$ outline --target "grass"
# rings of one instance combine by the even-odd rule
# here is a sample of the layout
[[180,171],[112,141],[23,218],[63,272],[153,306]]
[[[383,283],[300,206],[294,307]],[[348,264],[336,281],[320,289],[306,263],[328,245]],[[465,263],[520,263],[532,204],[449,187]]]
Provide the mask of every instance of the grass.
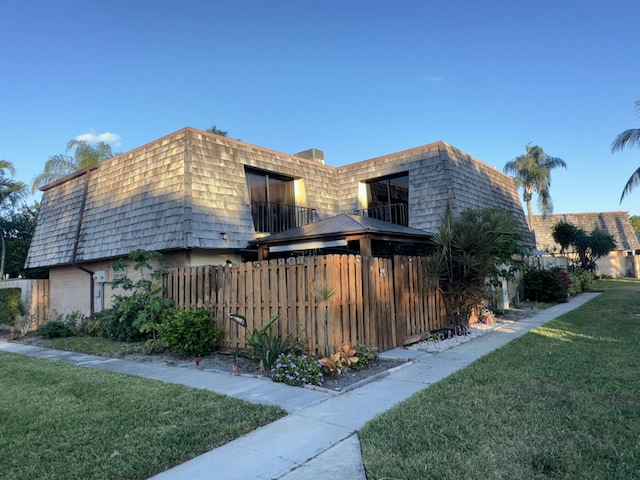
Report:
[[546,324],[405,401],[367,424],[360,434],[365,466],[369,479],[404,479],[435,478],[439,479],[484,478],[524,479],[547,478],[562,479],[637,478],[640,471],[640,371],[640,282],[627,280],[598,281],[593,287],[604,293],[580,308]]
[[72,351],[89,354],[102,356],[119,358],[131,354],[141,353],[144,342],[126,342],[114,341],[107,338],[74,336],[72,337],[66,337],[47,339],[43,339],[42,347],[51,348],[61,350]]
[[286,412],[279,408],[253,404],[207,391],[109,372],[102,371],[8,353],[0,351],[0,457],[2,461],[2,476],[4,480],[46,478],[83,479],[144,479],[284,416]]

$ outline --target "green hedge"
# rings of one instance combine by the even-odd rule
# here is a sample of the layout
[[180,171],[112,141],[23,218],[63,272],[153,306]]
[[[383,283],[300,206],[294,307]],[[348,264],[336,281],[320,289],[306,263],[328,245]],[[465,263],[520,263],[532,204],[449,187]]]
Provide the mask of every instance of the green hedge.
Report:
[[0,324],[9,325],[14,325],[15,321],[21,314],[21,288],[8,288],[6,289],[0,289]]

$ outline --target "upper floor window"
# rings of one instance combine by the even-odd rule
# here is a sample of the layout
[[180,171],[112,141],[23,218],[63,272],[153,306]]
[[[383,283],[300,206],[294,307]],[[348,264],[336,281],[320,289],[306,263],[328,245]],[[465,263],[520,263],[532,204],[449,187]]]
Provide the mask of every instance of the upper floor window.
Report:
[[286,176],[254,169],[246,168],[246,177],[255,229],[258,232],[276,233],[312,222],[314,210],[302,207],[295,207],[295,196],[294,179]]
[[246,174],[247,183],[249,191],[251,203],[265,202],[291,205],[295,205],[294,183],[293,179],[285,176],[257,170],[247,169]]
[[401,225],[408,226],[409,184],[409,176],[407,172],[379,178],[367,182],[367,207],[365,215]]

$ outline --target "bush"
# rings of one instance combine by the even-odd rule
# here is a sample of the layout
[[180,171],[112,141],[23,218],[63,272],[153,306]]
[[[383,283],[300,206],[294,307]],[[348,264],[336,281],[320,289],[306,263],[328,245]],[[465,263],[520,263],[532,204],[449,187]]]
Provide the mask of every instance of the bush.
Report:
[[167,348],[167,344],[163,341],[159,339],[148,339],[144,344],[142,348],[144,355],[151,355],[163,353]]
[[171,351],[184,356],[200,356],[208,354],[217,349],[219,340],[223,333],[223,329],[217,326],[217,321],[211,317],[208,311],[204,309],[195,309],[191,310],[175,310],[167,316],[163,324],[158,325],[157,329],[161,339]]
[[82,322],[78,328],[76,334],[79,336],[84,336],[102,338],[108,337],[106,326],[109,319],[109,311],[103,311],[99,312],[96,312]]
[[[163,297],[164,288],[162,284],[162,279],[166,271],[164,267],[168,261],[161,253],[142,250],[137,250],[130,253],[129,259],[134,262],[134,271],[140,276],[135,282],[127,276],[114,280],[109,284],[113,288],[122,288],[128,295],[114,295],[114,306],[109,312],[109,316],[106,326],[107,335],[113,340],[126,341],[136,341],[145,340],[153,336],[157,327],[163,320],[166,314],[172,311],[173,300]],[[122,258],[111,266],[116,271],[126,271],[126,262]],[[159,267],[152,265],[155,261]]]
[[0,324],[9,325],[14,325],[16,319],[24,313],[23,310],[21,300],[21,288],[8,288],[6,289],[0,289]]
[[531,301],[548,302],[566,302],[569,292],[569,288],[571,281],[568,274],[559,268],[551,270],[532,270],[526,273],[523,279],[525,298]]
[[118,297],[113,308],[106,311],[107,320],[105,326],[105,330],[108,336],[111,340],[132,342],[146,340],[151,336],[151,332],[145,331],[141,331],[138,319],[144,314],[145,306],[138,296],[133,295]]
[[60,321],[51,321],[37,329],[36,334],[45,338],[70,337],[74,335],[72,329],[64,323]]
[[352,365],[352,368],[356,370],[364,370],[370,368],[374,363],[378,356],[378,349],[375,347],[362,344],[355,345],[356,354],[355,355],[358,359],[358,361]]
[[293,386],[316,385],[321,385],[323,378],[322,369],[318,361],[311,357],[306,355],[297,356],[291,353],[287,354],[279,354],[271,371],[273,382],[281,382]]

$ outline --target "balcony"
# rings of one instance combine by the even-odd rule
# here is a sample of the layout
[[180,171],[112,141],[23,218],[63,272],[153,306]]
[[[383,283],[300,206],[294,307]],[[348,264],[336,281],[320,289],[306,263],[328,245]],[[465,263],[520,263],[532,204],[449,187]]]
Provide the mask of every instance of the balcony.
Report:
[[382,206],[356,210],[354,214],[384,221],[403,226],[408,226],[408,205],[403,203],[399,203],[395,204],[385,205]]
[[266,202],[256,202],[251,204],[251,208],[255,230],[259,232],[277,233],[310,223],[315,220],[315,209],[278,203]]

